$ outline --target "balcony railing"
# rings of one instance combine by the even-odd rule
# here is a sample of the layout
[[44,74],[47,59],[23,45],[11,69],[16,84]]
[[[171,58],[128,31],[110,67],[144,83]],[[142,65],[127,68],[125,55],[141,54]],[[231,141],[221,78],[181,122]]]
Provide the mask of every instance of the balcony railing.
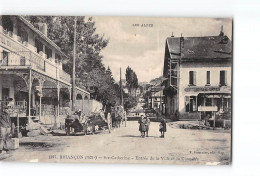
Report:
[[18,113],[20,117],[22,116],[26,116],[27,102],[25,101],[1,101],[0,99],[0,106],[3,107],[3,106],[8,107],[8,112],[11,118],[12,117],[17,117]]
[[71,79],[70,75],[65,72],[60,68],[58,63],[55,63],[54,59],[49,60],[44,57],[45,54],[41,55],[31,50],[36,48],[32,46],[27,43],[26,42],[26,47],[23,43],[16,41],[12,38],[0,32],[0,45],[5,47],[12,51],[13,52],[4,53],[0,53],[1,54],[0,59],[0,66],[31,66],[32,68],[33,69],[38,70],[55,79],[59,78],[60,79],[65,81],[69,83],[71,83]]
[[59,77],[60,75],[60,79],[61,79],[69,83],[71,83],[71,76],[67,73],[65,71],[61,70],[60,73]]

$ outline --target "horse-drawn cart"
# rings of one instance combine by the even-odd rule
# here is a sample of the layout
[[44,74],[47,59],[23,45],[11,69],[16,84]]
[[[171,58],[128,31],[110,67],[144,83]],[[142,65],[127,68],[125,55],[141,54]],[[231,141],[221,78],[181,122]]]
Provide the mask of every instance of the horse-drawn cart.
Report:
[[65,130],[67,135],[70,135],[71,133],[75,134],[79,133],[78,134],[82,133],[86,135],[88,134],[92,134],[99,130],[104,128],[107,127],[107,123],[105,121],[104,117],[104,113],[101,111],[97,113],[93,113],[92,115],[87,116],[79,111],[77,111],[71,115],[67,115],[67,117],[65,120]]

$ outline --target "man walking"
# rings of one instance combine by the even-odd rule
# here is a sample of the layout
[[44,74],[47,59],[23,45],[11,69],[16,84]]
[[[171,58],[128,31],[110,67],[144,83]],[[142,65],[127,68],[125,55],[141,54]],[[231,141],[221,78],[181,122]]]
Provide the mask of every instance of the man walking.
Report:
[[1,108],[0,111],[0,153],[2,153],[2,150],[8,151],[7,145],[7,141],[11,140],[10,139],[11,127],[11,120],[9,115],[7,111],[7,107],[2,104],[0,107]]

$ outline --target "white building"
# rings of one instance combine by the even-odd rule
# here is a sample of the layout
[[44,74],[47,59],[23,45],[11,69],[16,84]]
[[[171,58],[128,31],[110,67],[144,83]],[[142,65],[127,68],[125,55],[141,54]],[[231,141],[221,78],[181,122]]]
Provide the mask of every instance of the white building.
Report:
[[[0,103],[9,104],[11,100],[14,105],[12,108],[14,112],[13,116],[16,117],[19,108],[20,117],[30,120],[32,117],[41,119],[42,116],[51,117],[50,121],[55,122],[56,123],[60,115],[65,115],[64,108],[71,108],[71,76],[63,70],[61,61],[66,57],[67,57],[56,44],[47,37],[47,24],[38,24],[38,28],[35,28],[31,23],[21,16],[0,16]],[[77,97],[80,96],[82,100],[89,98],[89,93],[81,88],[76,87]]]
[[164,82],[165,87],[164,91],[165,99],[165,106],[166,116],[173,119],[176,118],[178,113],[179,119],[194,119],[203,118],[207,115],[212,115],[212,111],[217,111],[217,115],[221,116],[225,116],[225,118],[231,118],[231,98],[232,76],[232,41],[221,32],[219,36],[193,37],[171,37],[167,38],[166,43],[163,78],[167,78]]

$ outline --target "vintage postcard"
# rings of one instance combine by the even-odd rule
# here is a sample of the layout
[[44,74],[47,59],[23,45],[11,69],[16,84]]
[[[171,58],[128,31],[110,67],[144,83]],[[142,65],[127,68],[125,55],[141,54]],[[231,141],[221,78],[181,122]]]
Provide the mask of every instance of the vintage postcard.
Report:
[[0,15],[0,161],[33,162],[88,163],[163,164],[200,165],[230,165],[232,160],[232,73],[233,57],[232,18],[194,18],[152,17],[56,16]]

